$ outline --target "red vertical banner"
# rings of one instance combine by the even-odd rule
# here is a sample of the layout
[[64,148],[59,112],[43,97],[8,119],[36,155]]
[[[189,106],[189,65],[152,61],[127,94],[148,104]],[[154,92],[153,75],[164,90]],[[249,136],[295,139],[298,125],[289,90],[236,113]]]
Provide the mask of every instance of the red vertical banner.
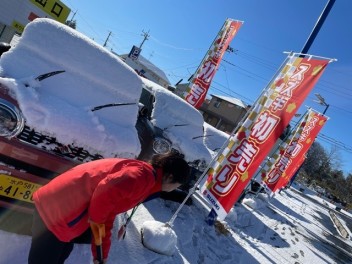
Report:
[[303,57],[299,54],[290,54],[284,65],[269,84],[261,96],[254,105],[251,112],[236,133],[231,135],[227,145],[217,157],[212,166],[207,173],[208,177],[205,182],[201,187],[201,191],[203,195],[212,205],[220,220],[225,217],[239,197],[259,166],[268,154],[298,109],[321,75],[328,64],[329,60],[310,57]]
[[[313,143],[318,134],[328,119],[327,117],[310,109],[309,113],[308,118],[301,134],[297,141],[292,143],[293,148],[291,150],[287,149],[287,150],[281,158],[287,160],[285,169],[282,165],[280,172],[277,170],[278,168],[277,164],[274,165],[272,169],[267,176],[267,179],[265,183],[269,184],[269,188],[274,192],[280,188],[286,185],[294,174],[304,161],[307,153],[310,147]],[[271,173],[274,172],[274,175],[278,178],[274,181],[270,180]]]
[[191,80],[188,88],[184,96],[185,100],[196,108],[200,108],[205,99],[211,83],[214,76],[219,66],[223,56],[227,49],[230,43],[241,26],[244,22],[227,19],[224,24],[210,48],[207,54],[201,63],[196,72]]
[[265,186],[267,192],[269,193],[273,191],[281,176],[283,172],[291,161],[290,158],[293,154],[295,150],[298,140],[300,137],[309,117],[309,110],[301,119],[301,120],[296,126],[296,127],[291,130],[289,134],[286,138],[279,146],[272,155],[268,158],[263,166],[261,171],[262,185]]
[[295,175],[298,171],[305,160],[306,159],[306,155],[303,155],[298,161],[292,164],[292,166],[288,167],[286,171],[282,174],[282,177],[280,177],[275,189],[274,188],[274,192],[287,185]]

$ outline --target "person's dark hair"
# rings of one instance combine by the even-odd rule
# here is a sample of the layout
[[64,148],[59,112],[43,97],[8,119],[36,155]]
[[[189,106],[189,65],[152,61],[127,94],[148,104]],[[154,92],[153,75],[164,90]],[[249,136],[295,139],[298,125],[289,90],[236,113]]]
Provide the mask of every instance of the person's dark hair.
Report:
[[5,52],[9,50],[11,48],[10,44],[4,42],[0,42],[0,56]]
[[188,182],[190,178],[190,168],[188,164],[184,159],[182,154],[176,153],[170,152],[172,153],[164,154],[154,155],[151,161],[152,166],[156,168],[162,168],[164,174],[169,175],[171,174],[173,176],[172,183],[177,183],[184,184]]

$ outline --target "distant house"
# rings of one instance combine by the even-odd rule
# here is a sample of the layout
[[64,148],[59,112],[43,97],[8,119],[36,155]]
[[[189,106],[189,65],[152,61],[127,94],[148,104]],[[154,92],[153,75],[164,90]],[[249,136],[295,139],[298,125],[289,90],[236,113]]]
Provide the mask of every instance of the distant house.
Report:
[[200,110],[203,114],[204,120],[211,125],[218,129],[227,133],[231,133],[247,112],[249,106],[245,105],[241,100],[233,97],[229,97],[217,95],[210,95],[212,96],[210,100],[206,100],[201,107]]
[[[219,95],[211,95],[211,99],[206,99],[199,110],[203,115],[204,121],[216,128],[224,132],[229,133],[234,129],[245,114],[246,114],[249,107],[245,104],[239,99],[232,97],[223,96]],[[185,83],[176,85],[176,89],[174,93],[183,98],[188,89],[189,83]]]
[[174,92],[175,94],[182,98],[184,98],[184,96],[187,92],[189,88],[188,89],[189,83],[180,83],[176,85],[176,88]]
[[170,82],[167,77],[165,73],[159,68],[141,55],[139,55],[137,59],[133,59],[128,56],[130,54],[124,54],[119,56],[125,61],[126,65],[127,64],[136,71],[139,75],[148,79],[160,85],[165,88],[167,88],[170,86]]

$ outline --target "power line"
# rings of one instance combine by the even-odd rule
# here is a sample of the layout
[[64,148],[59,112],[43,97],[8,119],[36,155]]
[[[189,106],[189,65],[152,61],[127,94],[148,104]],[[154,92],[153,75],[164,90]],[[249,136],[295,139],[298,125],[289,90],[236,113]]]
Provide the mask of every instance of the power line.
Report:
[[[323,90],[325,92],[338,96],[343,97],[348,99],[352,97],[352,95],[348,94],[341,90],[349,91],[349,88],[344,87],[340,85],[326,81],[322,78],[316,86],[316,88]],[[248,61],[266,69],[273,70],[276,68],[273,63],[251,54],[245,52],[241,50],[235,50],[234,54]],[[227,60],[223,60],[223,62],[236,68],[238,73],[242,74],[249,78],[253,79],[257,81],[263,81],[267,82],[267,78],[265,78],[257,74],[239,66],[232,63]],[[333,144],[339,148],[352,154],[352,147],[340,141],[338,141],[332,138],[320,133],[317,138],[321,140],[328,143]],[[242,98],[247,102],[253,102],[253,100],[231,90],[229,86],[231,85],[229,84],[226,86],[218,82],[212,81],[217,85],[224,88],[230,92],[227,92],[220,88],[213,85],[210,87],[213,89],[227,95],[232,96],[235,94],[237,98],[238,97]],[[77,14],[91,30],[95,34],[93,35],[99,36],[100,33],[96,32],[90,24],[84,18],[77,10],[73,17]],[[244,41],[248,42],[252,45],[258,46],[261,48],[265,48],[272,53],[277,52],[272,49],[247,40],[242,37],[238,36],[238,38]],[[339,107],[340,106],[330,105],[333,109],[345,112],[345,113],[352,114],[352,111]],[[184,68],[187,68],[188,74],[191,74],[188,67],[193,64],[187,64],[173,69]],[[150,37],[149,32],[144,32],[144,38],[141,45]],[[348,74],[331,68],[331,70],[350,78]],[[177,75],[171,72],[172,75],[178,78],[186,78],[181,75]],[[106,45],[109,40],[110,32],[109,36],[105,41]],[[116,45],[113,42],[110,43],[114,46]],[[98,38],[101,40],[104,38],[100,37]],[[226,66],[223,67],[226,69]],[[172,69],[168,69],[171,71]],[[79,28],[79,22],[78,25]]]
[[241,70],[247,74],[249,74],[248,77],[252,77],[249,75],[251,75],[263,81],[267,81],[267,78],[265,78],[252,72],[245,69],[230,62],[224,59],[222,61],[231,65],[232,66],[233,66]]

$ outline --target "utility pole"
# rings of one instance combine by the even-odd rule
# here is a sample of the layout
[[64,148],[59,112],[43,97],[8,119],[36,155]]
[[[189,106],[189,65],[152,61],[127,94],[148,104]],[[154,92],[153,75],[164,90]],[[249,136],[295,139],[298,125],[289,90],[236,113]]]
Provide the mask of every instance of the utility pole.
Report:
[[71,19],[72,22],[77,12],[77,10],[76,10],[73,15]]
[[149,34],[149,29],[148,32],[144,32],[144,30],[142,30],[143,34],[142,35],[144,38],[139,47],[141,49],[145,41],[149,39],[150,35]]
[[106,47],[108,41],[112,33],[111,31],[110,31],[107,37],[103,46],[104,47]]

